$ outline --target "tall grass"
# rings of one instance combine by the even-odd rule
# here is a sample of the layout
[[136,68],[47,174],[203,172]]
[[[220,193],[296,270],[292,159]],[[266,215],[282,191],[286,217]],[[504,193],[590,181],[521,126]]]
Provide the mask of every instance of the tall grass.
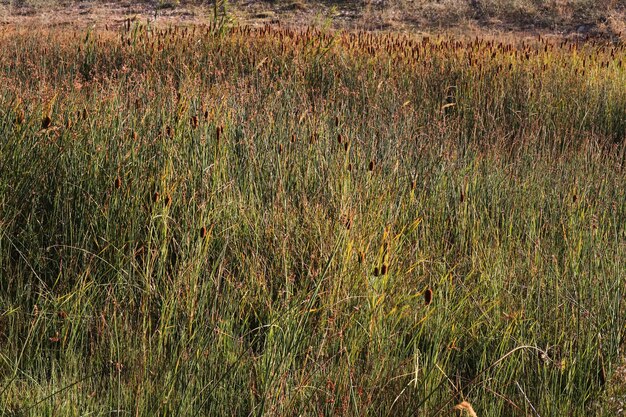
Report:
[[405,35],[272,28],[134,27],[130,31],[86,33],[69,29],[1,29],[0,81],[0,415],[267,415],[450,415],[455,404],[468,400],[479,416],[578,415],[602,414],[602,393],[618,362],[624,327],[623,293],[626,280],[626,75],[624,46],[545,41],[421,38]]

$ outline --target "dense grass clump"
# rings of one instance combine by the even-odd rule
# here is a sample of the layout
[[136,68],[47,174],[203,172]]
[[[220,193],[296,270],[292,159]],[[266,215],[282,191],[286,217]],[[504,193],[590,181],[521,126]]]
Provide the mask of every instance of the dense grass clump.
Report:
[[468,400],[480,416],[584,416],[602,412],[602,394],[618,362],[625,324],[623,299],[626,276],[626,55],[624,46],[540,40],[509,42],[273,28],[158,28],[137,26],[120,32],[76,32],[69,29],[2,29],[0,40],[0,415],[214,415],[319,416],[450,415],[455,404]]

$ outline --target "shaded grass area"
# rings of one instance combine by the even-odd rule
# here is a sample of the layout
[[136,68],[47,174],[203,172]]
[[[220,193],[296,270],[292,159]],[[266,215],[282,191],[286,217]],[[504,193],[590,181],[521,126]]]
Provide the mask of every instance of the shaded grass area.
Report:
[[623,290],[626,271],[625,181],[626,77],[624,46],[547,41],[499,43],[489,41],[300,30],[202,27],[161,29],[135,26],[125,32],[85,32],[68,29],[3,30],[0,61],[0,274],[0,397],[3,415],[395,415],[450,415],[452,406],[467,399],[482,416],[611,414],[599,400],[619,358],[624,326]]

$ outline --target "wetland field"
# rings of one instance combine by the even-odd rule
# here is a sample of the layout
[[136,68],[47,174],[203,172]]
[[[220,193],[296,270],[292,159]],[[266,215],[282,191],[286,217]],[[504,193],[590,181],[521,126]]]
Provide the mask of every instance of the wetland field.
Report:
[[0,416],[472,416],[621,416],[626,402],[625,332],[626,252],[626,45],[619,38],[432,33],[278,24],[247,25],[216,17],[203,23],[153,24],[145,18],[98,26],[7,24],[0,26]]

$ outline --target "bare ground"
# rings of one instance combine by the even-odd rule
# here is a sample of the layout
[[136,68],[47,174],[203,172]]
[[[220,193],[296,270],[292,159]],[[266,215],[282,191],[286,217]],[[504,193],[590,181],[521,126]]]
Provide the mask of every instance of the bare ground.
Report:
[[[556,4],[562,4],[561,8],[537,9],[525,0],[312,0],[234,0],[218,11],[221,16],[225,13],[233,23],[250,25],[279,24],[290,26],[314,25],[348,29],[401,31],[436,33],[445,32],[462,35],[488,34],[492,36],[510,35],[519,36],[547,35],[584,38],[595,37],[607,38],[615,41],[626,40],[626,0],[599,0],[585,10],[577,9],[579,3],[591,0],[554,0]],[[51,0],[0,0],[0,25],[26,25],[115,27],[124,24],[128,19],[160,24],[195,24],[208,23],[214,19],[213,2],[181,2],[173,0],[134,1],[130,0],[104,1],[97,0],[56,2]],[[495,7],[510,3],[516,7]]]

